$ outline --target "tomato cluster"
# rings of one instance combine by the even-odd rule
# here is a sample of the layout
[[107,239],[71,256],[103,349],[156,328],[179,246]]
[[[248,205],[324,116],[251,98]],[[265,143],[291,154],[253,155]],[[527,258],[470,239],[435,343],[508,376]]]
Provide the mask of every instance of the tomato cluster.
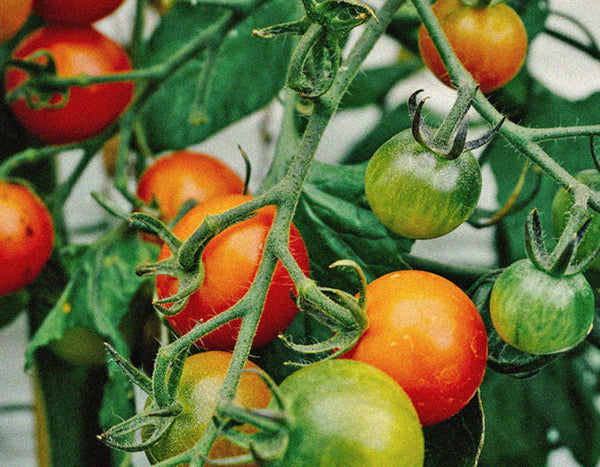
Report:
[[[46,78],[73,78],[83,75],[92,77],[124,73],[132,70],[130,59],[122,46],[93,28],[90,23],[114,11],[123,1],[76,1],[36,0],[33,6],[35,11],[50,23],[25,37],[14,50],[11,59],[47,67]],[[35,85],[34,75],[39,74],[30,71],[23,65],[14,64],[5,72],[5,87],[7,94],[16,93],[11,103],[11,107],[17,119],[27,130],[44,143],[59,144],[71,143],[84,140],[99,134],[118,118],[131,101],[134,88],[133,83],[128,81],[75,85],[66,89],[52,88],[48,91],[43,84]]]

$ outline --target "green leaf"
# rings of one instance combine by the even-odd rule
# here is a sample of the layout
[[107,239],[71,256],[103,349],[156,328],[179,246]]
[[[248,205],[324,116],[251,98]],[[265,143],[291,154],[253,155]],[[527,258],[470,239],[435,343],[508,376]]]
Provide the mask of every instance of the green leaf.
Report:
[[422,67],[422,62],[414,57],[406,60],[397,60],[392,64],[375,68],[361,70],[354,79],[340,104],[340,109],[361,107],[372,104],[382,104],[385,97],[396,83],[407,77]]
[[484,417],[479,393],[477,393],[465,407],[456,415],[440,423],[423,428],[425,439],[425,466],[437,467],[442,465],[446,467],[471,467],[477,464],[484,438]]
[[322,286],[337,287],[352,293],[348,288],[349,284],[356,284],[356,275],[345,268],[330,269],[329,265],[340,259],[350,259],[359,264],[369,281],[389,272],[406,268],[406,263],[401,259],[401,254],[409,251],[413,242],[406,238],[395,236],[382,225],[368,207],[364,193],[364,176],[367,164],[355,165],[332,165],[316,162],[312,166],[300,199],[294,222],[305,240],[311,261],[311,274]]
[[[61,338],[68,329],[79,326],[89,329],[116,348],[122,355],[129,356],[132,343],[127,341],[124,335],[128,330],[123,330],[120,326],[129,309],[131,303],[144,280],[135,275],[135,266],[141,263],[152,261],[156,255],[156,247],[140,241],[136,233],[129,230],[123,225],[106,234],[89,247],[72,249],[66,260],[69,279],[59,299],[51,301],[51,309],[33,336],[26,353],[27,365],[32,365],[35,351]],[[105,390],[104,404],[100,413],[102,427],[110,426],[133,414],[132,389],[119,370],[113,365],[109,365],[109,380]],[[136,336],[127,336],[130,341],[134,340]]]
[[481,390],[486,419],[486,439],[480,463],[481,467],[504,465],[545,466],[550,451],[562,447],[569,448],[578,462],[585,466],[596,466],[600,456],[600,416],[593,402],[597,395],[595,385],[599,375],[597,361],[600,356],[597,350],[593,349],[586,352],[579,352],[557,360],[533,377],[526,379],[516,379],[490,372],[486,375]]
[[[294,40],[287,38],[270,40],[253,37],[252,31],[258,28],[299,18],[303,10],[297,0],[270,0],[260,7],[228,34],[218,53],[206,105],[208,122],[202,125],[189,125],[188,120],[203,62],[200,57],[192,59],[165,81],[146,105],[142,119],[150,145],[154,151],[184,148],[202,141],[219,130],[261,108],[271,101],[283,87],[287,73],[287,65]],[[215,8],[181,2],[174,5],[165,16],[151,37],[145,52],[147,66],[162,62],[181,46],[218,19]]]
[[27,309],[29,298],[29,296],[25,290],[23,290],[16,293],[2,297],[0,297],[0,328],[8,325],[14,321],[19,316],[21,312]]

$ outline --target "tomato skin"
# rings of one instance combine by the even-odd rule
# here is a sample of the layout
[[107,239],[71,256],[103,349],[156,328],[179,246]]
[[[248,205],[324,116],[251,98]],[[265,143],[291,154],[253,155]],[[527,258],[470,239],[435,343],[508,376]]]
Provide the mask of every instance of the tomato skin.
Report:
[[534,354],[550,354],[567,350],[581,342],[591,330],[594,313],[594,298],[592,289],[581,273],[565,277],[555,277],[536,268],[527,258],[516,262],[503,271],[494,284],[490,298],[490,313],[494,327],[502,339],[517,349]]
[[[275,207],[269,206],[263,208],[253,217],[230,227],[209,241],[202,255],[205,271],[204,281],[200,288],[191,295],[185,309],[173,316],[167,316],[168,322],[180,336],[189,332],[199,320],[207,320],[231,307],[244,296],[253,281],[261,259],[267,235],[275,214]],[[290,325],[298,310],[290,295],[294,288],[293,283],[284,267],[278,262],[267,294],[265,305],[253,344],[257,348],[271,341]],[[195,206],[174,227],[173,232],[179,239],[185,240],[193,233],[207,215],[221,213],[251,199],[248,195],[229,195],[206,201]],[[214,350],[232,350],[236,341],[240,320],[235,320],[206,335],[196,343],[199,347]],[[303,240],[293,224],[290,231],[290,250],[301,268],[306,274],[309,270],[308,255]],[[168,276],[157,276],[156,287],[158,298],[165,298],[177,292],[178,279]],[[163,245],[158,260],[172,256],[167,246]]]
[[[552,204],[551,213],[552,222],[555,234],[559,236],[566,226],[568,218],[567,214],[574,203],[573,195],[568,193],[565,189],[561,187],[556,194]],[[593,211],[591,215],[592,219],[589,224],[588,229],[577,249],[576,258],[581,258],[596,250],[600,244],[600,214]],[[580,181],[596,191],[600,191],[600,173],[594,169],[580,171],[575,177]],[[589,266],[586,272],[586,276],[592,285],[600,286],[600,254]]]
[[[439,22],[458,59],[471,74],[483,93],[488,93],[505,85],[518,73],[526,58],[528,41],[524,25],[517,13],[504,3],[497,4],[483,8],[472,7],[465,5],[459,0],[439,0],[431,7]],[[419,31],[418,40],[421,55],[426,65],[438,79],[448,86],[453,87],[445,66],[426,29],[422,23]]]
[[273,464],[277,466],[404,466],[422,466],[424,461],[424,442],[422,430],[413,405],[403,389],[390,377],[378,369],[364,363],[348,360],[334,360],[316,363],[302,368],[285,379],[280,386],[281,395],[288,404],[290,413],[293,420],[287,449],[282,460]]
[[455,229],[469,217],[475,208],[481,192],[481,173],[478,163],[468,151],[453,160],[444,159],[415,141],[409,128],[397,134],[377,149],[368,164],[365,177],[365,194],[372,210],[381,223],[397,234],[413,239],[429,239],[444,235]]
[[32,10],[32,4],[33,0],[3,0],[0,3],[0,44],[12,38],[22,27],[28,18]]
[[55,24],[74,26],[87,25],[107,16],[116,10],[125,0],[34,0],[34,12],[50,23]]
[[[71,86],[67,103],[60,108],[34,110],[29,107],[24,98],[11,103],[11,107],[16,117],[30,133],[45,143],[62,144],[79,141],[95,136],[107,128],[123,111],[131,102],[134,87],[132,81],[96,84],[85,87]],[[13,53],[12,58],[24,59],[40,50],[46,50],[54,57],[58,76],[64,78],[84,74],[96,76],[126,72],[132,69],[128,55],[120,45],[91,27],[69,28],[49,25],[41,28],[28,35],[19,45]],[[8,69],[5,75],[5,85],[7,92],[12,91],[27,78],[26,72],[13,67]],[[56,103],[60,103],[60,96],[56,95]]]
[[137,196],[148,205],[153,199],[158,203],[161,220],[168,223],[174,219],[186,201],[193,200],[200,202],[213,198],[230,194],[242,194],[244,190],[244,181],[231,169],[225,164],[219,160],[203,153],[181,150],[162,156],[153,162],[140,177],[137,189]]
[[52,250],[54,235],[52,218],[42,200],[25,186],[15,184],[0,180],[0,296],[11,294],[23,288],[34,280],[39,274],[50,257]]
[[471,300],[461,289],[443,277],[424,271],[409,270],[390,273],[375,280],[368,285],[366,291],[369,326],[354,348],[347,352],[343,357],[368,363],[382,370],[394,378],[407,393],[414,404],[423,425],[431,425],[442,421],[459,412],[475,394],[483,378],[487,361],[487,336],[482,318]]
[[[154,464],[190,449],[201,438],[213,415],[217,401],[217,394],[224,379],[231,361],[230,352],[210,351],[190,356],[185,360],[180,382],[178,387],[177,398],[183,405],[183,411],[178,415],[169,429],[159,441],[146,451],[149,461]],[[271,398],[271,392],[260,376],[254,373],[243,372],[234,401],[238,405],[248,408],[266,408]],[[216,440],[209,454],[209,458],[218,459],[244,454],[244,450],[236,446],[222,436]],[[248,361],[244,368],[260,369],[257,365]],[[243,426],[242,431],[250,431],[251,427]],[[150,435],[142,431],[142,437],[146,438]],[[147,399],[146,406],[152,401]],[[207,466],[215,464],[206,463]],[[243,464],[248,466],[256,464]]]

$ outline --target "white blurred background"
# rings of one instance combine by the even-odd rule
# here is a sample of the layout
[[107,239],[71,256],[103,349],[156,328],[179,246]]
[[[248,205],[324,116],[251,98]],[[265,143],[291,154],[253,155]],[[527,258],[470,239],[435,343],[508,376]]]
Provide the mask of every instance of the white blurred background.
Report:
[[[574,101],[600,90],[600,64],[585,55],[545,35],[540,35],[531,43],[526,65],[532,74],[553,91]],[[256,186],[264,174],[271,156],[271,148],[263,144],[259,136],[265,117],[265,112],[258,112],[202,143],[198,148],[216,157],[221,157],[242,174],[243,166],[236,146],[240,143],[253,160],[254,171],[250,187]],[[33,399],[30,377],[23,370],[27,331],[25,317],[21,316],[11,325],[0,331],[0,406],[17,405],[30,405]],[[465,225],[440,239],[417,242],[413,250],[415,254],[443,261],[462,262],[466,257],[471,265],[494,266],[496,259],[492,246],[493,233],[491,229],[477,230]],[[29,409],[0,414],[0,467],[27,467],[37,465],[35,456],[33,415]],[[317,159],[335,161],[365,135],[378,118],[377,109],[367,108],[348,112],[335,118],[325,134],[318,151]],[[110,191],[110,183],[104,174],[101,159],[96,157],[67,206],[67,215],[72,227],[85,226],[95,222],[105,214],[89,196],[90,191]],[[396,103],[406,99],[411,92],[418,88],[425,88],[429,97],[428,106],[448,108],[453,100],[453,93],[435,80],[428,71],[423,71],[394,91],[392,98]],[[578,19],[600,42],[600,3],[596,0],[548,0],[552,10],[567,12]],[[125,42],[129,36],[134,0],[127,0],[115,14],[97,23],[97,27],[118,41]],[[397,52],[394,43],[383,41],[368,58],[368,64],[373,65],[390,59]],[[484,190],[480,205],[489,208],[496,207],[495,186],[489,170],[484,169]],[[561,449],[551,456],[549,467],[569,467],[577,465],[567,451]],[[573,26],[555,15],[548,20],[552,26],[584,40],[584,35]],[[273,105],[269,110],[269,128],[276,132],[279,109]],[[60,160],[60,169],[63,174],[68,173],[72,164],[66,157]],[[135,466],[148,466],[144,454],[135,456]]]

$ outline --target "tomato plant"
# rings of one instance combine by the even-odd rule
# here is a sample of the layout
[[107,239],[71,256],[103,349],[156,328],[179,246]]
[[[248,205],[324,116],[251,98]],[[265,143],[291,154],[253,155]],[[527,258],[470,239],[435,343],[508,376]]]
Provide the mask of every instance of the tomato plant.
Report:
[[52,218],[42,200],[28,188],[18,184],[0,180],[0,245],[0,297],[16,292],[35,280],[48,260],[52,251],[54,235]]
[[424,445],[422,429],[414,407],[406,393],[395,381],[383,372],[367,364],[349,360],[335,360],[312,364],[297,371],[283,381],[279,388],[282,398],[291,417],[288,445],[282,458],[272,464],[279,466],[303,466],[313,465],[332,466],[387,465],[422,466],[424,458]]
[[[218,398],[218,392],[231,362],[231,354],[223,351],[208,351],[190,356],[185,360],[177,391],[177,399],[182,405],[182,411],[177,415],[169,429],[159,441],[146,451],[149,461],[154,464],[185,451],[193,446],[200,438],[211,420]],[[271,391],[258,374],[242,373],[234,401],[245,408],[266,408],[271,398]],[[215,459],[230,457],[243,452],[243,450],[221,436],[214,444],[208,457]],[[247,362],[245,368],[260,369],[254,363]],[[238,428],[246,432],[252,429],[248,425]],[[152,403],[152,398],[146,401],[146,408]],[[147,432],[142,436],[148,436]],[[208,463],[204,465],[215,465]]]
[[[432,8],[457,57],[479,86],[482,92],[488,93],[505,85],[516,75],[524,63],[527,51],[527,34],[522,20],[510,7],[503,3],[498,3],[484,8],[468,6],[459,0],[437,0]],[[448,86],[452,86],[451,79],[446,68],[425,27],[421,25],[418,37],[420,53],[426,65],[438,79]]]
[[[253,280],[260,262],[267,234],[273,222],[275,211],[274,207],[264,207],[253,217],[230,227],[209,241],[202,255],[204,267],[204,280],[200,288],[191,295],[185,308],[176,315],[166,317],[169,323],[179,335],[187,334],[199,320],[204,321],[224,311],[243,297]],[[258,347],[271,341],[291,323],[298,310],[290,295],[293,290],[293,284],[285,268],[278,263],[273,276],[253,345]],[[173,233],[182,240],[187,239],[200,225],[207,215],[220,213],[239,205],[252,198],[245,195],[227,195],[198,204],[183,217],[173,229]],[[207,349],[232,349],[235,343],[240,321],[232,321],[202,338],[198,345]],[[290,227],[290,250],[302,269],[308,273],[308,256],[302,239],[295,227]],[[172,297],[177,291],[178,280],[169,276],[158,276],[156,282],[158,298]],[[160,251],[159,260],[167,258],[172,254],[165,244]]]
[[15,35],[22,27],[28,18],[32,10],[32,4],[33,0],[4,0],[0,6],[0,43],[3,43]]
[[568,350],[581,342],[591,330],[594,313],[594,298],[592,289],[582,274],[563,277],[555,277],[536,268],[528,259],[516,262],[507,268],[495,282],[490,299],[490,312],[494,326],[499,335],[508,343],[520,350],[535,354],[548,354]]
[[183,150],[170,153],[159,158],[150,165],[141,176],[138,183],[136,195],[143,201],[148,204],[155,202],[158,207],[161,219],[168,223],[175,218],[184,204],[188,201],[202,202],[212,198],[232,194],[241,194],[244,190],[244,182],[237,174],[224,163],[215,158],[203,153]]
[[[51,107],[39,108],[31,108],[24,98],[20,98],[10,104],[16,117],[34,136],[47,143],[60,144],[73,142],[89,138],[98,134],[109,126],[130,103],[133,93],[133,82],[115,82],[113,83],[99,83],[84,87],[74,86],[69,88],[68,95],[64,96],[57,92],[51,98]],[[40,51],[47,51],[52,55],[58,77],[66,78],[84,74],[95,76],[131,71],[131,65],[128,55],[119,44],[90,27],[68,28],[50,25],[41,28],[28,35],[18,46],[11,56],[15,59],[28,59],[38,63],[47,63],[47,58],[35,54]],[[11,67],[5,73],[5,84],[7,92],[13,91],[27,81],[27,75],[22,69]],[[32,101],[39,104],[39,99],[33,95]]]
[[413,239],[427,239],[441,236],[453,230],[465,221],[474,210],[481,192],[481,173],[478,163],[469,152],[464,152],[455,159],[451,160],[441,156],[417,142],[409,129],[399,133],[380,146],[369,161],[365,177],[365,192],[370,206],[377,217],[387,228],[400,235]]
[[435,424],[456,414],[469,402],[481,384],[487,361],[487,339],[484,325],[477,309],[465,293],[451,282],[438,275],[422,271],[409,270],[386,274],[370,283],[366,289],[368,328],[356,345],[344,357],[368,363],[381,369],[395,379],[411,398],[423,425]]
[[122,4],[124,0],[101,0],[97,1],[91,0],[34,0],[34,12],[50,23],[73,26],[80,25],[88,25],[112,13]]
[[[567,223],[569,209],[573,206],[574,202],[573,197],[566,190],[561,188],[556,194],[553,200],[551,211],[552,222],[555,234],[562,232]],[[580,257],[592,252],[600,246],[600,216],[592,214],[592,219],[589,227],[582,241],[579,245],[577,251],[577,256]],[[595,190],[600,190],[600,174],[597,170],[591,169],[579,172],[576,176],[577,179],[586,184]],[[600,273],[600,257],[597,257],[590,265],[588,269],[590,275],[594,276]]]

